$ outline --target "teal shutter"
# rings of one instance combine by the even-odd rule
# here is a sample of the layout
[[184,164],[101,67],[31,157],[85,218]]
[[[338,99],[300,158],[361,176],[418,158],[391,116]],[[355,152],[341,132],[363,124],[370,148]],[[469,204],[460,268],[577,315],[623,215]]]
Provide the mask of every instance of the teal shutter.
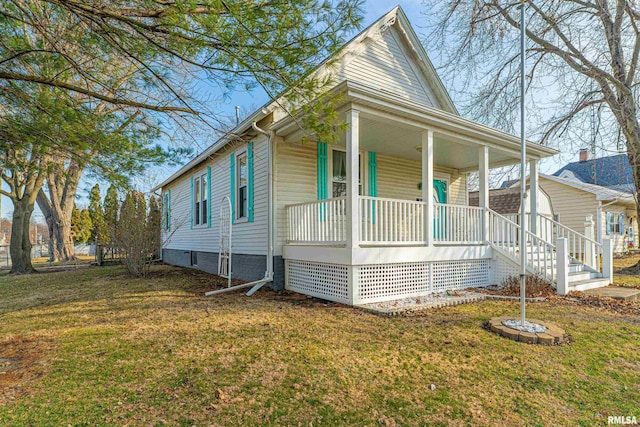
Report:
[[248,145],[247,155],[248,177],[247,193],[248,215],[248,222],[254,222],[254,163],[253,146],[253,142],[249,142]]
[[193,224],[194,214],[193,210],[194,204],[194,179],[195,178],[191,177],[190,182],[190,228],[193,229]]
[[230,199],[231,205],[232,223],[235,223],[235,157],[234,153],[231,153],[230,158]]
[[373,197],[378,197],[377,182],[377,154],[374,152],[369,152],[369,195]]
[[611,216],[612,216],[611,212],[606,212],[606,233],[607,235],[611,234]]
[[327,144],[322,142],[318,142],[317,147],[317,192],[318,200],[324,200],[328,198],[328,149]]
[[166,226],[168,232],[171,228],[171,191],[170,188],[167,192],[167,207],[166,205],[167,213],[167,222]]
[[[377,182],[377,154],[374,152],[369,152],[369,169],[368,173],[369,179],[369,195],[372,197],[378,197]],[[371,220],[373,224],[375,224],[376,218],[375,206],[375,202],[371,200]]]
[[211,207],[212,203],[211,196],[211,166],[207,167],[207,182],[208,186],[207,191],[207,221],[208,227],[211,227]]
[[619,222],[620,234],[623,235],[625,234],[625,214],[620,212],[618,220]]

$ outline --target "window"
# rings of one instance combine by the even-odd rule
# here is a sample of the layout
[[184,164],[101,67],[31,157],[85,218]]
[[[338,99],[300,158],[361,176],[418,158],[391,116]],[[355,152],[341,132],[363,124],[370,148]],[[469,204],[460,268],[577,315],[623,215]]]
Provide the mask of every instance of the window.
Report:
[[236,219],[248,218],[248,170],[247,153],[244,152],[239,154],[236,158]]
[[612,212],[606,212],[606,234],[624,234],[625,230],[624,229],[624,222],[625,224],[624,214],[620,213]]
[[208,216],[208,192],[207,194],[208,189],[207,174],[205,174],[198,176],[194,179],[193,197],[194,203],[193,209],[194,219],[194,225],[207,224]]
[[[332,149],[332,172],[331,176],[332,182],[332,196],[333,198],[346,196],[347,190],[346,156],[346,152],[338,149]],[[363,158],[362,154],[359,154],[359,195],[364,195],[363,172],[364,171]]]

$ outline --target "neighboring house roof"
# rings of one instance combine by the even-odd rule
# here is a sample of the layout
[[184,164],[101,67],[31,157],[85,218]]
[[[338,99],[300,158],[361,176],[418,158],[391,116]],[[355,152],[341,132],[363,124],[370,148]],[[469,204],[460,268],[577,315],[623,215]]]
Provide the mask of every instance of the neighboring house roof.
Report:
[[575,180],[551,175],[540,174],[541,178],[546,179],[578,189],[595,195],[597,201],[612,201],[616,200],[626,204],[635,204],[635,199],[632,194],[625,192],[598,185],[590,184]]
[[634,187],[633,171],[629,162],[627,154],[619,154],[612,156],[597,158],[580,162],[580,161],[573,162],[566,165],[554,173],[553,175],[558,177],[577,180],[588,184],[592,184],[604,187],[611,187],[615,190],[622,191],[633,191]]
[[[515,214],[519,213],[521,201],[520,187],[514,187],[510,188],[506,188],[494,189],[489,191],[489,208],[502,215]],[[469,206],[479,206],[479,194],[478,190],[473,192],[469,192]],[[529,186],[527,186],[527,190],[529,190]]]

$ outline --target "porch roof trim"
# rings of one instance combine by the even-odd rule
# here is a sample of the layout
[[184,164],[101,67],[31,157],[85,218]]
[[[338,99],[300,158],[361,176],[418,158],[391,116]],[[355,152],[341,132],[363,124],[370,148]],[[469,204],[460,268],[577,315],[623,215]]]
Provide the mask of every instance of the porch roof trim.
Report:
[[[485,145],[497,149],[501,148],[509,152],[520,152],[520,138],[510,134],[442,110],[411,101],[392,96],[363,84],[347,80],[339,84],[330,92],[330,96],[346,95],[343,107],[349,103],[360,104],[382,108],[404,118],[408,118],[418,127],[449,133],[468,138],[481,145]],[[527,140],[527,157],[534,160],[553,156],[560,151]],[[298,121],[293,117],[288,116],[273,124],[271,128],[280,136],[286,136],[298,130]]]

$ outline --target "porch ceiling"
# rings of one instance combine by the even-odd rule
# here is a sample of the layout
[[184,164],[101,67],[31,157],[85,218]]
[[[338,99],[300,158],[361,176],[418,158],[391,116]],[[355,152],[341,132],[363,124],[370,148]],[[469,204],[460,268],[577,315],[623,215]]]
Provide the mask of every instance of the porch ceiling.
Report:
[[[360,114],[360,151],[372,151],[393,156],[417,161],[421,161],[421,153],[416,147],[421,147],[421,137],[422,129],[387,118],[380,117],[365,113]],[[441,133],[436,130],[434,134],[434,164],[446,168],[461,170],[472,170],[478,168],[478,149],[481,145],[470,142],[454,136]],[[503,152],[490,148],[489,153],[490,167],[496,167],[511,163],[514,164],[519,162],[519,154],[510,155]],[[342,133],[339,144],[345,146],[345,137]]]

